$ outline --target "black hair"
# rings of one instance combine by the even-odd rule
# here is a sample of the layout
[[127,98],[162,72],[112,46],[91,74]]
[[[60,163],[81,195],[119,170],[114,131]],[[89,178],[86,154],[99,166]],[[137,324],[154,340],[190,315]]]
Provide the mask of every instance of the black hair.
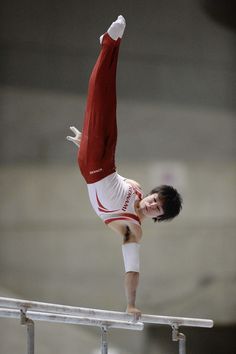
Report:
[[154,222],[169,221],[171,220],[179,214],[181,209],[182,209],[182,203],[183,201],[181,196],[177,191],[176,189],[171,186],[167,185],[162,185],[155,188],[150,191],[149,195],[157,193],[159,198],[163,204],[162,207],[164,211],[164,214],[160,216],[156,217],[153,218]]

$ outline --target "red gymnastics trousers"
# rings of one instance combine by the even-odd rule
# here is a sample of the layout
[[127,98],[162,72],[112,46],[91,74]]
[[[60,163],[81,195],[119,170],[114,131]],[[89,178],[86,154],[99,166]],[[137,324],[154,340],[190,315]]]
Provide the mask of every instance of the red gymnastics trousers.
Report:
[[88,90],[88,94],[81,142],[78,155],[78,162],[82,174],[88,184],[94,183],[115,172],[116,171],[115,162],[115,153],[117,138],[116,107],[116,73],[120,41],[120,39],[115,41],[106,33],[103,38],[100,53],[90,77]]

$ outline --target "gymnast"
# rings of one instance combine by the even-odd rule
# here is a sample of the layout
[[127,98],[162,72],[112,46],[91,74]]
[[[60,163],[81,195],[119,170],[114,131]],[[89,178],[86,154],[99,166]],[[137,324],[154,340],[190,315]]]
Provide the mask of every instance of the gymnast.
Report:
[[111,25],[105,34],[100,37],[101,50],[89,80],[88,95],[82,133],[74,127],[69,127],[75,136],[67,136],[67,140],[71,141],[78,146],[78,163],[82,174],[87,184],[90,201],[96,213],[108,227],[122,236],[123,241],[122,248],[125,270],[125,290],[127,301],[127,312],[134,315],[137,319],[141,316],[141,312],[136,306],[136,293],[138,285],[140,267],[139,263],[140,243],[142,236],[142,222],[146,217],[158,222],[172,219],[179,214],[182,207],[182,199],[179,193],[172,186],[162,185],[155,188],[145,196],[139,183],[133,180],[124,178],[117,173],[115,162],[115,153],[117,138],[116,107],[116,73],[119,49],[126,24],[124,17],[120,15]]

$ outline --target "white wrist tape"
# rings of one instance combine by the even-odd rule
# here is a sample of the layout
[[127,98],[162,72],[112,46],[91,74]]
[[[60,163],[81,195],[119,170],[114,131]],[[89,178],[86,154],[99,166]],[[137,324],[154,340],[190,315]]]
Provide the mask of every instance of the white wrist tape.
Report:
[[124,262],[125,270],[125,272],[139,272],[140,264],[140,259],[139,255],[140,251],[140,244],[133,242],[131,243],[126,243],[122,245],[122,250]]

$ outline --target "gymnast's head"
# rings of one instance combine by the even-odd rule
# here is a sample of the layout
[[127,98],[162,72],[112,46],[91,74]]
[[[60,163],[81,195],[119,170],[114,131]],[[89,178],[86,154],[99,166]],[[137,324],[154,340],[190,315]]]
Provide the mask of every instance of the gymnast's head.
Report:
[[148,195],[141,200],[139,204],[139,209],[144,217],[151,217],[154,222],[169,221],[176,217],[180,212],[182,208],[182,198],[176,189],[171,186],[167,185],[161,185],[151,190]]

